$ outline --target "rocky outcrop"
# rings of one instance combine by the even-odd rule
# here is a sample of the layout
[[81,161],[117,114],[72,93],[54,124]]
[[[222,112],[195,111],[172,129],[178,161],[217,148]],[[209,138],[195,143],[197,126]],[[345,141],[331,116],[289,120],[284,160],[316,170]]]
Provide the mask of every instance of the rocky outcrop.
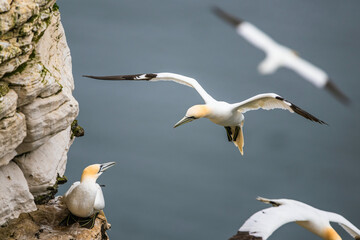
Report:
[[61,197],[58,197],[43,205],[37,205],[38,210],[33,212],[21,214],[19,218],[10,221],[5,225],[0,228],[0,239],[5,240],[11,240],[15,239],[22,240],[36,240],[40,239],[47,240],[68,240],[72,239],[83,240],[105,240],[109,239],[106,230],[110,229],[110,224],[108,224],[105,217],[99,214],[92,229],[80,228],[77,223],[72,226],[68,227],[59,226],[59,224],[67,215],[69,213],[65,206],[61,200]]
[[72,136],[71,125],[78,114],[78,104],[72,95],[74,87],[70,51],[67,45],[64,30],[60,21],[60,13],[54,0],[0,0],[0,225],[4,224],[13,218],[18,217],[20,213],[29,212],[36,210],[35,202],[44,202],[56,193],[56,189],[59,178],[64,175],[67,159],[67,152],[74,139]]
[[[33,197],[29,191],[26,180],[22,172],[18,166],[14,162],[10,162],[9,164],[0,168],[0,180],[1,182],[0,187],[0,191],[1,196],[0,201],[1,208],[0,215],[0,219],[9,219],[18,217],[21,212],[27,212],[35,210],[36,208]],[[4,223],[4,221],[1,222]]]
[[[55,186],[58,176],[63,176],[65,172],[67,159],[67,153],[73,140],[69,141],[71,134],[69,126],[68,128],[64,130],[52,137],[44,144],[37,149],[26,154],[20,155],[14,159],[22,171],[27,181],[30,190],[34,197],[37,197],[51,192],[51,186]],[[43,166],[40,169],[39,166]]]

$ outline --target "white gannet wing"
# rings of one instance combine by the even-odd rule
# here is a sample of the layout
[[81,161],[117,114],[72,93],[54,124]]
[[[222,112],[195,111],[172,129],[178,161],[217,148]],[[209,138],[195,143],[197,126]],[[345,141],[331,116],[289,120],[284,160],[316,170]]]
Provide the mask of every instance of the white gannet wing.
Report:
[[105,202],[101,187],[100,186],[98,183],[97,185],[96,185],[98,189],[97,190],[97,191],[94,204],[94,209],[97,211],[103,210],[105,206]]
[[352,237],[356,239],[360,239],[360,230],[350,222],[342,216],[338,214],[330,212],[323,211],[328,217],[330,222],[336,222],[348,232]]
[[[247,234],[251,236],[258,237],[265,240],[275,231],[280,227],[285,224],[292,222],[299,221],[307,221],[308,219],[304,213],[304,209],[299,206],[295,205],[278,205],[278,207],[276,203],[272,205],[277,207],[272,207],[259,211],[251,216],[240,228],[238,233]],[[250,237],[243,239],[251,239]]]
[[267,35],[255,26],[252,24],[248,22],[243,22],[242,24],[237,27],[237,33],[239,34],[252,44],[257,47],[261,49],[267,53],[271,52],[274,48],[278,47],[278,43],[277,43]]
[[96,79],[105,80],[129,80],[140,81],[142,80],[154,82],[157,81],[171,81],[191,87],[195,89],[200,95],[204,100],[207,103],[213,101],[215,101],[202,87],[195,79],[187,77],[182,75],[171,73],[151,73],[147,74],[140,74],[128,75],[106,76],[92,76],[84,75],[84,77],[92,78]]
[[76,181],[78,182],[74,182],[64,195],[65,200],[69,195],[70,194],[71,194],[74,189],[80,184],[80,181]]
[[276,94],[272,93],[265,93],[257,95],[239,103],[232,104],[233,111],[240,111],[242,114],[248,111],[255,110],[261,108],[265,110],[278,109],[282,109],[297,113],[305,118],[318,123],[322,124],[326,124],[325,122],[317,118],[304,110],[300,108]]
[[290,56],[286,57],[282,63],[283,66],[288,68],[294,71],[314,85],[319,88],[322,88],[328,91],[339,100],[347,105],[350,101],[349,98],[345,94],[341,92],[339,88],[335,85],[324,71],[311,63],[295,55]]
[[328,77],[326,73],[322,70],[309,62],[295,55],[296,54],[288,53],[292,55],[290,55],[284,59],[283,64],[286,67],[294,71],[304,78],[306,79],[317,87],[322,89],[325,85],[327,81]]
[[250,23],[235,17],[225,12],[219,8],[214,8],[214,12],[221,18],[235,27],[236,27],[237,33],[255,46],[261,49],[267,53],[267,57],[259,66],[259,71],[264,74],[268,74],[273,72],[280,66],[286,67],[296,72],[301,76],[319,88],[323,88],[328,91],[340,101],[346,105],[350,102],[349,98],[333,83],[325,72],[311,63],[299,57],[290,49],[278,43],[255,26]]
[[214,13],[221,18],[236,28],[237,33],[243,37],[252,44],[257,47],[268,53],[270,51],[275,47],[279,45],[271,38],[255,26],[252,24],[241,19],[235,17],[216,7],[215,9],[214,7]]

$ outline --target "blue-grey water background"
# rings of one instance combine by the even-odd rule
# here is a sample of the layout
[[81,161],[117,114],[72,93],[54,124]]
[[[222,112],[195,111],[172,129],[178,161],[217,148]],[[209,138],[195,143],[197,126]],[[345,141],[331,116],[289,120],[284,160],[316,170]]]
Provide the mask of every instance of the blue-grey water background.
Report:
[[[109,232],[111,239],[142,240],[229,239],[250,215],[267,206],[255,200],[257,196],[273,198],[293,198],[323,209],[340,213],[359,227],[360,137],[360,96],[358,92],[360,88],[360,2],[355,0],[340,1],[332,0],[291,1],[285,0],[228,0],[224,1],[206,0],[161,0],[145,1],[123,0],[77,0],[58,2],[73,60],[73,71],[76,87],[74,94],[80,105],[79,124],[85,128],[85,136],[76,140],[69,153],[66,175],[70,181],[59,190],[62,195],[72,182],[79,180],[83,168],[92,163],[116,161],[117,165],[101,176],[99,182],[106,185],[104,191],[106,202],[105,212],[113,227]],[[140,82],[108,82],[82,78],[83,74],[106,75],[163,72],[178,73],[196,78],[214,98],[231,102],[241,101],[258,93],[275,92],[295,103],[330,124],[324,127],[282,110],[248,112],[245,116],[245,153],[242,157],[233,144],[227,142],[225,130],[204,118],[173,130],[173,125],[182,118],[188,107],[203,102],[194,89],[168,82],[152,83]],[[212,14],[211,9],[214,5],[251,22],[281,43],[294,49],[302,56],[327,71],[334,81],[352,99],[352,105],[345,107],[325,92],[318,89],[290,70],[280,69],[274,75],[262,76],[257,72],[257,66],[265,54],[237,35],[234,30]],[[270,239],[316,239],[317,237],[293,223],[279,229]],[[341,228],[337,227],[344,239],[352,239]]]

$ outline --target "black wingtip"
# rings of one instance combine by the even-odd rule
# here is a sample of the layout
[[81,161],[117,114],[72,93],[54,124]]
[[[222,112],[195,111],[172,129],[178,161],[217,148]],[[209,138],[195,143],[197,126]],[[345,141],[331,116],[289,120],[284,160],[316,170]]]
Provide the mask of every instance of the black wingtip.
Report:
[[350,105],[351,101],[350,100],[346,95],[342,93],[338,87],[333,83],[331,79],[328,79],[328,80],[324,88],[328,91],[341,102],[345,105]]
[[309,113],[297,106],[291,103],[291,104],[290,108],[296,113],[311,121],[319,123],[319,124],[328,125],[327,123],[321,120]]
[[216,6],[212,7],[213,12],[219,17],[221,18],[235,27],[239,26],[242,22],[244,22],[245,21],[240,18],[237,18],[227,13],[220,8]]
[[141,74],[123,75],[105,76],[99,76],[83,75],[83,77],[91,78],[101,80],[139,80],[139,81],[143,80],[147,80],[147,81],[157,77],[157,74],[150,73],[148,74]]
[[123,79],[122,79],[117,76],[96,76],[86,75],[82,75],[82,77],[90,78],[100,80],[125,80]]
[[229,240],[262,240],[262,237],[256,237],[252,235],[251,236],[249,232],[238,231],[236,235],[232,236]]
[[289,104],[290,104],[290,108],[296,113],[311,121],[316,122],[320,124],[328,125],[327,123],[321,120],[309,113],[292,103],[283,98],[279,96],[274,97],[279,100],[283,101]]

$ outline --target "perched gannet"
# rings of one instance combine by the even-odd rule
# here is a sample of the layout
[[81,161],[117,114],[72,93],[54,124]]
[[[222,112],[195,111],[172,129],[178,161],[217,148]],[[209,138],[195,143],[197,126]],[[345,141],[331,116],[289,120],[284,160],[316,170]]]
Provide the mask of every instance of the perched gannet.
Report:
[[92,228],[97,215],[105,207],[105,203],[101,187],[100,185],[96,183],[97,178],[105,171],[111,167],[116,163],[114,162],[107,162],[109,163],[98,164],[94,164],[89,166],[84,169],[80,181],[75,182],[64,195],[64,199],[65,203],[71,214],[61,223],[64,225],[69,225],[75,222],[79,222],[81,226]]
[[243,113],[252,110],[256,110],[260,108],[267,110],[278,108],[287,110],[291,112],[295,112],[300,115],[310,120],[322,124],[326,123],[317,118],[298,107],[276,94],[270,93],[260,94],[241,102],[232,104],[222,101],[217,101],[207,93],[195,79],[172,73],[151,73],[149,74],[121,75],[115,76],[83,76],[86,77],[104,80],[144,80],[153,82],[154,81],[173,81],[193,88],[198,92],[205,102],[203,105],[194,105],[187,110],[185,117],[175,124],[174,128],[200,118],[207,118],[214,123],[225,127],[227,134],[228,141],[232,141],[239,149],[242,155],[243,153],[243,149],[244,141],[242,127],[243,127],[244,119]]
[[341,240],[341,238],[335,230],[331,227],[330,222],[336,222],[342,226],[353,238],[360,239],[360,230],[342,216],[338,214],[317,209],[304,203],[295,200],[285,199],[269,199],[258,197],[257,200],[273,205],[273,207],[261,210],[253,215],[241,226],[236,235],[228,240],[244,240],[248,239],[265,240],[276,230],[283,225],[291,222],[295,222],[299,225],[326,240]]
[[266,54],[266,58],[259,64],[258,69],[260,73],[265,75],[273,73],[280,67],[286,67],[294,71],[317,87],[319,88],[323,88],[329,91],[339,100],[344,103],[349,103],[349,99],[339,90],[324,71],[307,61],[298,56],[297,52],[284,46],[279,44],[256,27],[250,23],[232,16],[218,8],[214,8],[214,12],[220,17],[235,27],[238,34],[255,46],[263,50]]

